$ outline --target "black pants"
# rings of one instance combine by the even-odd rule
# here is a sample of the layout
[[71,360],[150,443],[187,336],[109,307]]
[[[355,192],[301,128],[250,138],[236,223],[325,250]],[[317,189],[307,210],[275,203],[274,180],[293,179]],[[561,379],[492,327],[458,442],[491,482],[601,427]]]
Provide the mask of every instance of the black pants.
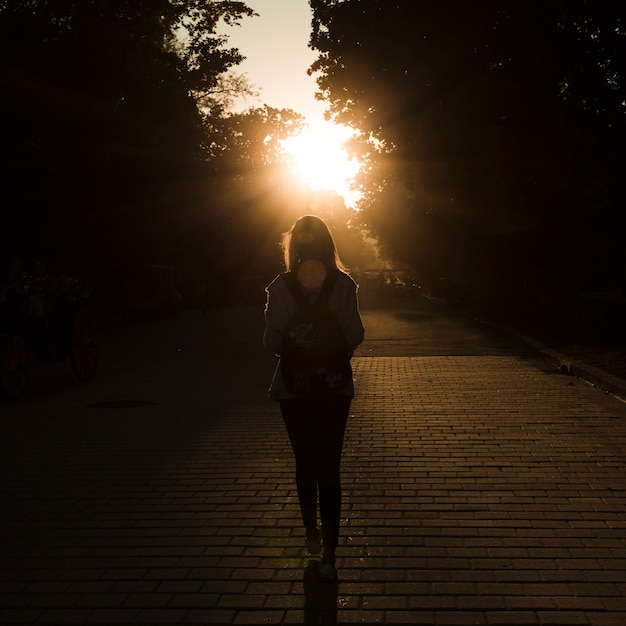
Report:
[[324,546],[336,547],[338,543],[341,508],[341,485],[340,472],[341,458],[345,428],[352,398],[344,396],[331,396],[327,398],[301,398],[285,400],[280,402],[281,411],[290,439],[296,462],[296,482],[303,523],[306,528],[314,528],[317,524],[317,500],[319,491],[319,506]]

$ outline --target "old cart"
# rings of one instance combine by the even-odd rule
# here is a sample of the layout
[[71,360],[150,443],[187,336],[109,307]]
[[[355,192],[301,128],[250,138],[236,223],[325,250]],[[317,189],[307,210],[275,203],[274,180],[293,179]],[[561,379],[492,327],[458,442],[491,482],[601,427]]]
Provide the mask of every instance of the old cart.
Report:
[[53,305],[49,319],[39,319],[28,311],[28,291],[20,296],[0,303],[0,391],[9,399],[17,398],[25,391],[28,381],[30,360],[34,357],[40,362],[49,363],[62,361],[69,358],[73,370],[79,381],[88,381],[95,375],[100,357],[100,332],[96,316],[90,305],[93,291],[77,283],[72,289],[57,298]]

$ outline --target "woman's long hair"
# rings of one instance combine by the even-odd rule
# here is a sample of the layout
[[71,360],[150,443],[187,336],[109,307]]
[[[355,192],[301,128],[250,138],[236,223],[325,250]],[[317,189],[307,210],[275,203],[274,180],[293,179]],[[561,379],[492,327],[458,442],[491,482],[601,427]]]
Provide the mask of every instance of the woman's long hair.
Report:
[[313,215],[305,215],[298,219],[289,231],[283,235],[282,244],[286,269],[290,271],[295,270],[304,260],[313,259],[320,261],[329,269],[337,269],[346,272],[346,268],[339,257],[333,237],[326,223],[318,217]]

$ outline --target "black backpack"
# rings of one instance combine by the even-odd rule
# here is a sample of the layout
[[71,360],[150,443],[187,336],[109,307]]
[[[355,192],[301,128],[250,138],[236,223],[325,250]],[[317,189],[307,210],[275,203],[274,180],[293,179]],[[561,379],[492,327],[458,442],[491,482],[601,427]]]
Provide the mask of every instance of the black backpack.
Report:
[[284,273],[283,277],[297,305],[297,310],[288,322],[283,337],[281,356],[281,372],[286,390],[291,393],[303,396],[320,396],[332,394],[348,385],[352,375],[347,343],[341,326],[337,318],[328,308],[328,301],[339,274],[338,270],[328,272],[320,293],[305,294],[292,272]]

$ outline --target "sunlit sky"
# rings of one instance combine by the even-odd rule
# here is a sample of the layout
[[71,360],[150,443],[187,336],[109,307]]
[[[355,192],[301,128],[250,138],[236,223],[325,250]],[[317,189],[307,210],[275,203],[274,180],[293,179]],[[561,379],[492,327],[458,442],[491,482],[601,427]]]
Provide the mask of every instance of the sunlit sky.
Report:
[[245,0],[246,4],[260,16],[243,19],[241,26],[226,29],[230,45],[239,49],[247,59],[234,70],[239,73],[246,73],[260,91],[260,101],[249,103],[253,105],[267,104],[277,108],[291,108],[304,115],[312,122],[323,118],[324,104],[315,100],[316,85],[314,78],[307,75],[307,70],[315,58],[315,53],[308,48],[311,22],[311,11],[307,0]]
[[341,145],[352,133],[347,129],[333,124],[324,120],[325,103],[314,98],[317,88],[314,77],[308,75],[307,70],[317,56],[308,46],[310,36],[312,15],[308,0],[244,0],[259,16],[244,19],[239,27],[226,28],[230,46],[238,48],[246,60],[234,69],[236,73],[245,73],[260,93],[258,99],[248,99],[239,106],[244,108],[267,105],[280,109],[289,108],[305,116],[310,127],[310,131],[287,145],[296,161],[295,172],[305,183],[315,189],[333,189],[343,196],[348,205],[353,206],[358,196],[349,190],[346,181],[354,175],[358,166],[355,162],[348,162]]

